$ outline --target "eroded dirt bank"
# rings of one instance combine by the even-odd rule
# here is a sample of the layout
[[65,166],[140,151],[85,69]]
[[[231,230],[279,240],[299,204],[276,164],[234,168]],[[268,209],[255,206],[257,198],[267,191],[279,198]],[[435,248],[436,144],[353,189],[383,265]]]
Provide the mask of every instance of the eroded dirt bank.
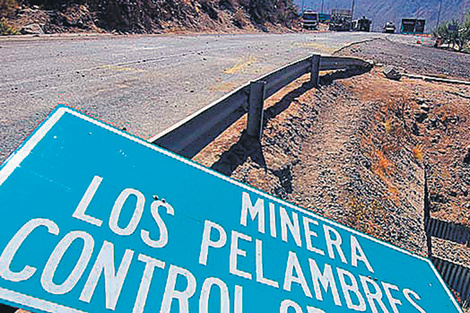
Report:
[[[431,217],[451,224],[456,227],[464,228],[470,226],[470,120],[470,89],[468,85],[452,85],[434,82],[412,81],[403,79],[399,82],[388,81],[387,85],[393,88],[393,94],[404,93],[415,99],[418,106],[411,114],[405,117],[411,124],[411,134],[417,141],[418,145],[413,148],[414,154],[421,159],[421,163],[425,165],[428,181]],[[343,49],[339,54],[359,56],[381,62],[385,65],[392,65],[405,72],[444,77],[455,78],[466,81],[470,80],[470,55],[423,47],[410,46],[393,43],[386,40],[375,40],[370,44],[360,44]],[[432,255],[468,266],[470,265],[470,250],[464,241],[460,244],[434,237],[431,242]]]
[[[453,169],[464,168],[465,147],[470,143],[468,113],[470,100],[460,95],[470,93],[469,86],[441,84],[403,78],[400,82],[385,79],[380,66],[370,72],[349,78],[349,74],[326,74],[319,89],[310,88],[307,76],[295,82],[267,102],[265,130],[260,145],[241,134],[245,121],[241,120],[196,157],[196,161],[251,185],[363,232],[424,256],[428,254],[424,224],[424,169],[427,164],[432,199],[439,189],[439,194],[456,183]],[[433,244],[433,254],[463,264],[470,264],[470,255],[466,248],[438,242]],[[447,220],[453,216],[448,209],[435,209],[433,215],[444,214]],[[469,212],[462,209],[458,215],[465,216]],[[467,197],[463,190],[458,196]],[[461,179],[459,184],[466,183]],[[439,137],[438,141],[431,138]]]

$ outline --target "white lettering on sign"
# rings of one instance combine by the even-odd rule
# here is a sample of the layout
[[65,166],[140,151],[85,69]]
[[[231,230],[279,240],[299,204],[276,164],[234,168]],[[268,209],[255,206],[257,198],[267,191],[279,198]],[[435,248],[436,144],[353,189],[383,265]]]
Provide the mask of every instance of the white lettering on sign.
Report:
[[[217,248],[221,248],[225,245],[227,240],[227,236],[225,230],[219,225],[210,221],[206,220],[203,233],[203,238],[201,246],[199,259],[199,263],[203,265],[207,265],[207,261],[208,257],[209,247]],[[218,239],[215,241],[211,240],[212,229],[218,231]]]
[[[365,293],[368,302],[372,311],[372,312],[377,313],[378,311],[377,306],[376,308],[376,303],[378,304],[383,312],[388,312],[388,310],[382,299],[383,295],[381,290],[379,286],[375,281],[368,277],[362,276],[360,276],[361,283]],[[371,290],[371,285],[373,288],[373,290]]]
[[[196,280],[193,274],[187,270],[183,268],[177,266],[171,265],[165,290],[163,297],[162,305],[160,313],[169,313],[174,299],[178,301],[180,313],[189,313],[189,299],[193,296],[196,291]],[[186,288],[183,290],[176,290],[176,285],[178,277],[184,277],[186,284]]]
[[209,313],[209,299],[211,292],[213,286],[217,286],[220,291],[220,313],[230,313],[230,304],[229,293],[227,285],[221,280],[217,278],[211,277],[205,280],[203,284],[200,298],[199,303],[199,313]]
[[[141,219],[144,210],[145,198],[143,194],[139,191],[132,188],[125,188],[118,197],[112,209],[109,221],[109,226],[112,231],[119,235],[124,236],[131,235],[136,229]],[[136,200],[137,200],[133,214],[127,226],[122,229],[118,224],[122,209],[125,203],[126,203],[130,196],[135,196]]]
[[10,265],[19,248],[28,236],[38,227],[45,226],[48,232],[55,235],[59,235],[59,228],[55,223],[47,219],[39,219],[33,219],[26,223],[12,238],[3,251],[0,257],[0,278],[14,282],[18,282],[27,280],[33,276],[37,269],[27,265],[19,272],[11,272]]
[[90,274],[85,284],[85,287],[82,292],[79,299],[85,302],[90,302],[98,283],[99,278],[104,273],[106,296],[106,308],[109,309],[114,310],[118,300],[134,254],[134,251],[127,249],[123,257],[117,272],[115,270],[114,245],[108,241],[104,241],[103,245],[93,266]]
[[240,222],[240,224],[246,226],[247,224],[247,216],[249,212],[252,220],[255,220],[258,216],[258,230],[261,234],[265,232],[265,220],[264,201],[262,198],[258,198],[254,206],[250,198],[248,193],[244,192],[242,194],[242,212]]
[[304,229],[305,233],[306,247],[308,250],[316,253],[321,255],[325,255],[325,252],[322,250],[317,248],[312,245],[312,237],[318,237],[317,233],[315,231],[311,230],[310,225],[314,225],[318,226],[319,225],[318,221],[311,219],[306,216],[304,216],[303,221]]
[[[341,247],[342,242],[342,238],[339,233],[338,231],[331,227],[326,225],[324,225],[324,231],[328,253],[328,254],[331,259],[335,259],[335,255],[333,247],[337,249],[336,250],[340,258],[343,263],[347,264],[347,261],[343,251]],[[333,235],[335,237],[332,237],[332,233]]]
[[[347,307],[354,310],[359,311],[366,311],[366,304],[363,296],[359,290],[359,287],[355,277],[348,271],[338,268],[337,270],[339,279],[343,292],[343,294],[346,300]],[[349,283],[345,280],[347,276]],[[353,293],[354,297],[351,297]],[[357,299],[357,301],[353,300]]]
[[319,268],[315,260],[309,259],[310,270],[312,278],[315,294],[316,299],[323,302],[323,297],[320,285],[326,293],[330,287],[334,302],[336,306],[341,306],[341,302],[334,277],[331,265],[325,263],[324,267],[323,274],[321,273]]
[[[426,313],[426,311],[416,303],[416,300],[421,300],[420,296],[417,293],[410,289],[406,288],[403,291],[403,293],[405,297],[412,305],[412,306],[416,308],[416,310],[420,312],[421,313]],[[414,299],[411,298],[412,295]]]
[[[59,237],[59,226],[48,218],[34,218],[24,224],[12,237],[0,254],[0,278],[14,283],[28,281],[37,283],[46,293],[56,296],[75,294],[83,304],[98,303],[103,309],[116,310],[124,297],[133,296],[131,304],[132,313],[154,312],[167,313],[172,311],[208,313],[214,311],[225,313],[244,313],[243,286],[229,284],[221,278],[208,275],[202,280],[191,269],[166,262],[165,248],[171,243],[171,230],[164,221],[170,216],[174,216],[178,212],[168,202],[157,200],[146,203],[145,194],[134,188],[124,188],[115,194],[116,199],[108,199],[109,207],[101,207],[97,210],[93,198],[110,193],[101,192],[106,186],[102,177],[94,176],[71,216],[93,229],[109,227],[110,240],[103,240],[98,245],[91,234],[82,230],[71,230]],[[346,306],[349,310],[361,312],[368,311],[372,312],[399,313],[406,305],[407,311],[425,313],[420,295],[411,289],[382,281],[372,276],[374,270],[360,241],[353,235],[344,236],[335,228],[310,216],[299,214],[259,198],[253,200],[247,192],[242,192],[241,197],[240,225],[246,229],[254,226],[255,232],[250,235],[208,220],[199,222],[202,236],[199,253],[192,261],[200,268],[205,267],[205,272],[210,273],[212,265],[226,262],[222,267],[239,281],[246,279],[265,288],[273,288],[293,295],[301,293],[309,302],[316,301],[314,306],[305,306],[305,300],[279,300],[279,312],[284,313],[327,313],[321,308],[326,299],[338,307]],[[23,264],[15,257],[28,249],[28,238],[45,238],[55,240],[46,257]],[[162,259],[138,251],[117,246],[111,240],[135,235],[147,252],[156,250]],[[153,292],[157,281],[161,290],[159,307],[148,307],[147,302],[156,299]],[[269,245],[275,240],[283,245],[288,244],[298,250],[280,250]],[[123,210],[130,210],[131,219],[124,223],[122,216]],[[331,260],[349,267],[345,269],[332,266]],[[368,272],[371,276],[355,274],[355,268],[361,268],[359,273]],[[75,252],[72,257],[65,257],[74,246]],[[135,292],[124,291],[126,286],[135,288]],[[212,303],[219,303],[221,307],[211,308]],[[94,294],[104,294],[102,298]]]
[[283,290],[291,291],[291,286],[293,282],[298,283],[301,287],[304,293],[307,297],[312,298],[312,295],[310,291],[301,267],[296,254],[290,250],[286,267],[285,274]]
[[262,246],[262,241],[258,239],[255,240],[256,244],[256,281],[276,288],[279,288],[279,284],[278,282],[264,277],[263,257],[262,254],[263,251]]
[[78,219],[99,227],[101,226],[103,222],[97,218],[91,216],[86,214],[86,211],[90,204],[95,194],[103,179],[102,177],[98,176],[94,176],[91,182],[78,205],[72,216]]
[[[349,235],[350,251],[350,261],[349,263],[343,248],[345,244],[341,235],[335,228],[325,224],[321,225],[318,221],[306,215],[302,217],[303,232],[299,219],[299,215],[293,211],[290,214],[284,207],[280,206],[276,209],[275,203],[269,203],[267,209],[270,214],[265,214],[266,208],[266,203],[261,197],[253,201],[248,192],[242,192],[242,200],[240,224],[245,227],[249,227],[248,214],[251,218],[251,221],[257,224],[257,229],[260,234],[264,234],[265,228],[265,224],[269,222],[270,232],[271,237],[276,238],[278,233],[277,226],[277,221],[279,221],[280,232],[282,241],[288,243],[291,239],[300,248],[304,248],[319,255],[324,256],[326,250],[329,258],[334,259],[338,257],[345,264],[350,264],[355,267],[362,265],[366,267],[369,272],[375,273],[368,259],[364,250],[355,236]],[[316,229],[323,229],[323,236],[322,243]],[[269,216],[269,221],[266,220],[266,216]]]
[[287,313],[289,312],[289,308],[293,308],[295,311],[295,313],[301,313],[303,312],[301,306],[296,303],[293,301],[289,300],[285,299],[287,300],[282,301],[280,308],[280,313]]
[[[135,232],[142,218],[145,206],[145,197],[140,191],[133,188],[125,188],[119,195],[115,201],[111,211],[108,224],[110,229],[119,236],[130,236]],[[159,230],[159,236],[158,240],[152,239],[148,230],[142,229],[140,233],[142,241],[151,248],[162,248],[166,246],[168,242],[168,229],[158,209],[162,208],[166,209],[166,214],[174,216],[174,209],[169,203],[162,200],[157,200],[152,203],[150,207],[150,212]],[[96,226],[101,227],[103,221],[87,214],[86,211],[96,194],[104,178],[98,176],[94,176],[79,204],[72,215],[75,218]],[[136,199],[135,207],[131,218],[127,225],[123,228],[118,225],[123,207],[131,196]]]
[[239,239],[251,242],[251,237],[247,235],[234,231],[232,231],[231,241],[230,258],[230,273],[244,278],[251,279],[252,275],[242,270],[238,269],[238,256],[245,257],[247,256],[246,251],[239,248]]
[[168,230],[159,212],[159,208],[166,208],[166,213],[170,215],[174,215],[174,210],[172,206],[168,203],[161,200],[157,200],[152,203],[151,208],[151,212],[152,216],[158,227],[160,231],[160,237],[157,241],[150,238],[149,231],[145,230],[141,230],[141,237],[144,243],[151,247],[156,248],[162,248],[166,246],[168,242]]
[[156,267],[163,269],[165,268],[165,262],[161,261],[145,255],[139,253],[138,260],[145,263],[145,268],[142,277],[138,292],[133,310],[133,313],[140,313],[144,312],[144,309],[151,283],[154,273]]
[[[67,293],[73,289],[85,270],[90,260],[93,251],[94,243],[92,236],[85,232],[81,231],[72,231],[64,236],[59,242],[51,254],[44,268],[44,270],[41,276],[41,284],[46,291],[55,294],[63,294]],[[80,256],[73,269],[66,280],[61,284],[58,285],[54,283],[53,278],[59,264],[67,250],[68,250],[74,241],[80,239],[84,244]]]
[[392,307],[393,313],[399,313],[399,309],[398,309],[397,305],[402,305],[402,302],[398,299],[394,298],[391,293],[391,290],[399,291],[399,289],[397,286],[384,282],[382,282],[382,285],[384,289],[388,299],[391,307]]

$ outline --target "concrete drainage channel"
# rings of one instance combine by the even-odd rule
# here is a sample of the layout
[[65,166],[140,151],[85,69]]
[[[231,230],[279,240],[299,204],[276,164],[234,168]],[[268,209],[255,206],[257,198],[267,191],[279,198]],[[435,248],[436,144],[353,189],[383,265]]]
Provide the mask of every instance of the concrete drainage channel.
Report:
[[[372,66],[369,62],[355,58],[334,57],[313,55],[285,66],[243,86],[204,108],[167,130],[149,140],[155,144],[187,158],[192,158],[225,130],[244,115],[248,114],[246,133],[254,142],[259,142],[263,131],[263,102],[284,87],[305,74],[310,73],[310,82],[312,87],[318,87],[319,81],[319,72],[329,70],[357,70],[358,74],[369,71]],[[466,308],[470,306],[470,269],[432,255],[431,237],[437,237],[470,246],[470,229],[431,218],[427,186],[425,185],[425,227],[428,243],[429,257],[449,287],[458,294],[461,305]]]

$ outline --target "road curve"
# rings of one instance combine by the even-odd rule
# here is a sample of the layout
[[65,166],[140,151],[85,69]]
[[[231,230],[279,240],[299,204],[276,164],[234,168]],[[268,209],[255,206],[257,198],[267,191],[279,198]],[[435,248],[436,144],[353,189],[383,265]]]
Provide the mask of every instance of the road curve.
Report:
[[202,35],[104,36],[89,36],[10,38],[0,39],[0,130],[0,164],[4,161],[50,110],[58,104],[67,104],[99,118],[142,138],[148,139],[242,84],[295,60],[313,53],[330,54],[347,44],[385,36],[377,33],[303,33],[299,34]]

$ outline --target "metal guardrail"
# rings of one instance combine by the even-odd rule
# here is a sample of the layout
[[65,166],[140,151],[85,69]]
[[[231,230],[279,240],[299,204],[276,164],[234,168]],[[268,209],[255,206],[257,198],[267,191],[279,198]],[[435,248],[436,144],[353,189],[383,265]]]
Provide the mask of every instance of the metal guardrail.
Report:
[[443,279],[449,287],[455,291],[460,294],[460,302],[464,308],[469,307],[470,301],[470,269],[461,265],[456,264],[433,256],[431,259],[432,262],[441,275]]
[[470,307],[470,268],[453,262],[436,257],[432,255],[432,241],[431,237],[436,237],[445,240],[450,241],[469,246],[470,232],[470,228],[462,225],[437,219],[431,217],[431,205],[429,197],[429,190],[426,166],[424,180],[424,225],[427,239],[428,251],[428,256],[447,285],[450,289],[459,294],[458,301],[464,309]]
[[148,141],[190,159],[206,146],[231,125],[248,112],[247,133],[252,136],[260,136],[262,131],[263,111],[263,102],[285,86],[307,73],[311,73],[311,81],[314,86],[318,86],[320,71],[370,67],[371,63],[355,58],[313,55],[292,63],[280,69],[274,71],[237,89],[154,137]]
[[428,219],[426,227],[427,227],[426,231],[432,236],[451,241],[468,246],[470,246],[470,228],[465,226],[450,222],[440,220],[432,218]]

